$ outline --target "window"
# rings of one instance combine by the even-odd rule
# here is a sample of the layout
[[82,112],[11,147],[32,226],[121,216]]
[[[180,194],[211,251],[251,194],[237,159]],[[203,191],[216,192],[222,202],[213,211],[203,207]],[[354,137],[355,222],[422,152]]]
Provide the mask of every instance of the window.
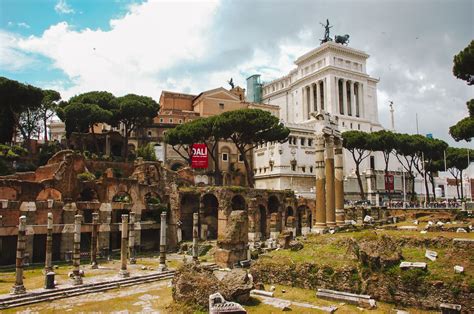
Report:
[[178,120],[179,124],[182,124],[183,120],[181,119]]
[[309,171],[310,169],[310,173],[313,173],[313,166],[310,166]]
[[292,164],[291,167],[292,171],[296,171],[296,164]]
[[362,129],[361,128],[359,123],[358,126],[358,130]]
[[244,155],[240,154],[238,156],[238,161],[242,163],[244,161],[243,156]]
[[171,117],[169,120],[170,123],[173,123],[173,119]]
[[353,124],[351,122],[350,124],[350,129],[354,128],[353,127]]
[[219,103],[219,107],[220,109],[224,109],[224,103]]
[[301,169],[302,169],[302,172],[305,172],[306,168],[304,165]]
[[312,147],[312,139],[308,139],[308,146]]
[[370,156],[370,169],[375,169],[375,158],[374,156]]
[[228,161],[228,156],[229,158],[228,154],[229,153],[222,153],[222,161]]
[[301,138],[300,140],[301,142],[301,146],[304,146],[305,144],[305,138]]
[[150,131],[148,131],[148,137],[151,137],[152,136],[152,132]]
[[161,118],[159,119],[160,123],[163,123],[165,121],[163,120],[165,119]]

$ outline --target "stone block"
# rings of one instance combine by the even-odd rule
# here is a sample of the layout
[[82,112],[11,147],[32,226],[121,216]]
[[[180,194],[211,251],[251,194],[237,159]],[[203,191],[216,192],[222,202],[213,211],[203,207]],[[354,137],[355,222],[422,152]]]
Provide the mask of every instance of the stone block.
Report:
[[438,254],[437,252],[429,250],[426,250],[425,255],[425,257],[432,261],[436,261]]
[[455,273],[459,273],[459,274],[464,272],[464,267],[457,265],[455,266],[454,267],[454,271]]
[[440,305],[441,313],[444,314],[456,314],[461,313],[462,306],[457,304],[441,303]]
[[400,268],[403,269],[417,268],[425,270],[427,269],[427,264],[423,262],[404,262],[406,261],[402,262],[401,261]]
[[334,300],[346,302],[352,304],[363,307],[372,309],[376,307],[376,300],[372,299],[370,295],[362,295],[345,292],[338,291],[326,289],[318,289],[316,295],[319,298]]

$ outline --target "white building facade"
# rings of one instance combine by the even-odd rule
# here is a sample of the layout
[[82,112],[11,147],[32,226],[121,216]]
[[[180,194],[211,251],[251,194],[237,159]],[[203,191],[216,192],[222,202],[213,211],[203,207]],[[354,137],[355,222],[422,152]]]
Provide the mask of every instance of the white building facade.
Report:
[[[280,106],[280,118],[291,131],[289,142],[269,144],[254,149],[254,169],[257,188],[270,189],[294,189],[297,194],[307,197],[314,197],[314,167],[315,163],[314,136],[314,118],[312,114],[318,112],[326,112],[338,119],[339,129],[343,132],[349,130],[358,130],[370,132],[382,129],[378,119],[377,90],[377,80],[366,73],[366,62],[369,57],[365,52],[331,42],[327,42],[303,55],[295,61],[296,67],[289,74],[268,83],[262,85],[262,103]],[[344,151],[344,165],[345,187],[347,193],[357,195],[358,189],[354,172],[354,164],[348,151]],[[367,179],[364,179],[365,191],[371,193],[371,183],[369,178],[374,176],[372,169],[383,169],[383,157],[374,154],[363,162],[362,169]]]

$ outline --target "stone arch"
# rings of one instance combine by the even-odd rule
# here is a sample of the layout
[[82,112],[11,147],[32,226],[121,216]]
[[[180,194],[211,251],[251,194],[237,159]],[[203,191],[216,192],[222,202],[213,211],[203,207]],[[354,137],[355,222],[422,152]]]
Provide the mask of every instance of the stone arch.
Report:
[[119,191],[113,196],[112,201],[112,202],[116,202],[131,203],[133,202],[133,200],[130,194],[124,191]]
[[276,196],[275,195],[271,195],[268,199],[268,210],[270,214],[275,212],[278,213],[279,211],[280,206],[280,202]]
[[179,162],[174,162],[171,166],[171,170],[176,171],[177,171],[185,167],[185,165],[183,163]]
[[202,223],[207,225],[207,238],[213,240],[217,239],[218,231],[218,210],[219,204],[218,200],[216,196],[212,194],[205,194],[202,198],[203,211],[202,215],[203,217],[203,221]]
[[244,197],[238,194],[234,196],[233,196],[231,200],[231,209],[234,210],[246,210],[246,203]]
[[4,186],[0,187],[0,194],[2,199],[13,200],[17,200],[18,195],[18,191],[15,189],[11,187],[2,187]]
[[192,240],[193,236],[193,214],[199,211],[199,196],[194,194],[184,194],[181,199],[180,206],[180,216],[182,235],[182,239],[185,241]]
[[50,199],[56,200],[57,201],[61,201],[62,199],[62,193],[58,190],[57,189],[48,187],[44,189],[39,192],[36,198],[37,201],[44,201]]
[[162,203],[161,197],[158,194],[158,193],[152,191],[147,193],[146,193],[144,197],[144,203],[147,204],[151,204]]
[[296,234],[297,236],[302,234],[302,231],[303,227],[311,227],[310,224],[311,214],[309,209],[308,206],[304,205],[300,205],[297,209],[297,213]]
[[292,207],[290,206],[288,206],[286,210],[286,214],[285,216],[286,222],[285,220],[285,225],[288,226],[288,218],[290,217],[294,217],[294,211]]
[[98,195],[96,190],[92,188],[88,187],[90,188],[85,188],[80,192],[79,196],[79,200],[82,201],[86,201],[90,202],[95,201],[99,201]]
[[264,205],[260,204],[259,206],[258,204],[258,216],[259,218],[258,223],[259,231],[261,235],[261,240],[265,240],[268,236],[267,220],[268,218],[267,211]]

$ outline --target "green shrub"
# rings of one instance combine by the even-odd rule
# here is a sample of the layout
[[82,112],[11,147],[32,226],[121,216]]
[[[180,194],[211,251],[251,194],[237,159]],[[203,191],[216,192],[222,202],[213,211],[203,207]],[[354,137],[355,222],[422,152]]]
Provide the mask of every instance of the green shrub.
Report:
[[142,158],[146,161],[157,161],[155,153],[154,146],[151,142],[146,145],[138,148],[137,153],[137,157],[141,157]]
[[96,178],[101,178],[103,176],[103,172],[99,170],[96,170],[94,174]]
[[61,150],[61,145],[57,142],[50,142],[42,145],[39,152],[38,157],[38,165],[41,166],[46,164],[47,162],[53,155]]
[[1,176],[8,175],[13,173],[13,171],[9,163],[2,158],[0,158],[0,174]]
[[89,172],[85,172],[78,174],[77,177],[78,180],[83,182],[88,181],[92,181],[96,179],[95,175]]
[[35,171],[37,168],[34,164],[30,163],[19,163],[21,164],[17,164],[16,169],[17,172],[24,172]]

